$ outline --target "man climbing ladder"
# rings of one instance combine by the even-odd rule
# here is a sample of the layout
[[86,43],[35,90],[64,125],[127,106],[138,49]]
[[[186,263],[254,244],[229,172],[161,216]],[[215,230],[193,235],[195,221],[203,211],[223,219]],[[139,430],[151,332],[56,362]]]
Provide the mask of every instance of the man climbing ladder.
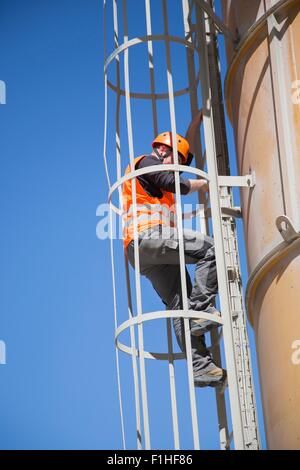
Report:
[[[140,272],[149,279],[168,310],[183,309],[181,285],[178,232],[175,225],[175,173],[171,171],[154,171],[137,177],[136,184],[137,223],[140,265]],[[186,264],[195,264],[195,278],[193,286],[188,271],[186,271],[188,301],[190,310],[220,315],[214,306],[214,301],[218,288],[213,238],[199,232],[183,229],[183,243]],[[215,364],[206,346],[204,334],[219,324],[211,320],[199,319],[190,321],[194,384],[198,387],[222,385],[226,377],[226,371]],[[156,137],[152,143],[152,154],[137,157],[134,161],[135,170],[157,165],[174,163],[172,136],[171,132],[164,132]],[[132,181],[128,179],[123,186],[124,233],[123,231],[124,244],[130,264],[134,267],[134,239]],[[202,111],[199,111],[189,126],[185,138],[176,133],[179,164],[190,165],[193,157],[195,136],[202,120]],[[185,195],[198,191],[208,192],[208,185],[205,179],[186,179],[180,176],[180,194]],[[173,318],[173,326],[180,349],[185,352],[183,318]],[[129,165],[126,170],[125,175],[131,170]]]

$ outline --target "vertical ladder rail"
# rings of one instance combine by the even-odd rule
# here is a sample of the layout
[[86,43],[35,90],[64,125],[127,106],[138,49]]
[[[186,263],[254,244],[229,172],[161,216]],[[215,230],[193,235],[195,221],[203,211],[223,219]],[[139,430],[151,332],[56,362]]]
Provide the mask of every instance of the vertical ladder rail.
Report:
[[[218,51],[212,48],[211,33],[211,22],[207,15],[204,15],[205,21],[205,29],[207,41],[207,52],[209,72],[211,91],[211,103],[214,120],[216,157],[218,174],[229,174],[228,153],[226,137],[226,132],[224,136],[225,124],[225,119],[222,120],[223,107],[216,92],[216,86],[220,79],[220,77],[218,73],[217,64]],[[219,422],[220,444],[222,450],[228,450],[230,447],[230,440],[229,436],[227,414],[224,390],[218,388],[216,391],[216,399]],[[212,350],[214,359],[216,363],[221,365],[221,352],[219,342],[220,338],[217,332],[213,331],[211,334]],[[220,223],[224,224],[224,218]]]
[[[217,410],[219,427],[220,447],[223,450],[227,448],[228,438],[228,424],[227,419],[225,397],[218,387],[215,392],[216,396]],[[195,61],[194,54],[190,49],[186,49],[186,55],[190,93],[189,93],[192,118],[198,110],[199,106],[198,104],[197,87],[195,68]],[[191,42],[193,41],[193,28],[190,8],[188,0],[182,0],[182,4],[184,25],[185,39]],[[221,357],[220,346],[217,340],[218,336],[218,332],[211,332],[211,339],[213,346],[213,356],[216,363],[221,365]],[[205,160],[204,159],[201,144],[200,136],[197,136],[196,145],[196,153],[195,157],[197,167],[203,169]],[[199,203],[203,204],[202,215],[202,220],[205,220],[204,207],[206,202],[204,194],[198,192]],[[207,218],[201,229],[202,233],[208,234],[209,231]]]
[[233,344],[233,335],[231,321],[231,309],[225,260],[221,210],[220,204],[218,180],[218,172],[216,154],[214,119],[211,104],[212,97],[211,92],[208,58],[207,43],[203,11],[199,11],[200,20],[196,27],[199,28],[199,40],[203,47],[200,51],[201,83],[201,88],[204,112],[204,120],[203,118],[208,172],[210,177],[210,197],[215,248],[218,280],[220,304],[222,312],[223,326],[224,345],[228,378],[228,385],[234,441],[236,451],[245,449],[241,411],[236,364],[235,351]]
[[[172,332],[171,323],[171,319],[167,319],[166,324],[169,358],[168,362],[171,404],[172,420],[173,429],[174,445],[174,449],[180,449],[180,444],[178,420],[175,374],[173,355]],[[152,113],[154,138],[158,135],[158,121],[156,100],[155,93],[155,79],[153,43],[150,39],[148,42],[147,40],[148,58],[148,63],[150,78]],[[152,35],[151,9],[150,0],[145,0],[146,29],[148,37]]]
[[[139,356],[140,374],[141,394],[142,402],[143,420],[145,443],[145,447],[148,451],[151,448],[149,417],[148,398],[146,376],[146,370],[144,348],[144,341],[143,324],[140,320],[138,324],[138,336]],[[136,178],[133,178],[132,183],[133,216],[134,236],[134,250],[136,295],[137,315],[141,321],[143,313],[141,286],[139,253],[138,240],[137,207]],[[134,151],[133,140],[132,119],[130,95],[129,59],[129,52],[127,48],[124,52],[124,75],[125,97],[125,103],[127,126],[127,132],[129,151],[131,171],[134,171]],[[122,0],[123,12],[124,44],[126,44],[129,38],[128,33],[127,10],[126,0]]]
[[[199,430],[194,383],[191,346],[190,327],[189,321],[186,317],[184,320],[184,331],[186,355],[188,374],[189,394],[192,425],[194,447],[195,451],[200,449]],[[176,207],[176,214],[179,245],[179,252],[181,287],[182,294],[183,310],[188,311],[187,287],[186,278],[185,258],[183,240],[182,208],[179,173],[175,171],[175,185]],[[176,124],[174,99],[173,80],[171,63],[170,44],[166,39],[165,43],[167,72],[167,78],[169,106],[174,157],[174,163],[178,166],[178,159],[176,133]],[[168,28],[168,23],[167,4],[166,0],[162,0],[163,14],[164,32],[165,38],[169,35]]]

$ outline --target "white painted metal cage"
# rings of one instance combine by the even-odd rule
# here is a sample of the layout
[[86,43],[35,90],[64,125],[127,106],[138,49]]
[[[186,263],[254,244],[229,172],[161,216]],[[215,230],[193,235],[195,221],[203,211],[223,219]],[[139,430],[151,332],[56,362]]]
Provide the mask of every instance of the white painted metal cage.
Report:
[[[196,391],[194,387],[192,363],[189,318],[206,318],[210,315],[189,310],[186,283],[186,273],[182,232],[184,222],[191,214],[183,214],[180,190],[179,172],[183,171],[208,180],[210,184],[210,208],[202,196],[200,210],[195,215],[199,223],[198,227],[205,233],[212,231],[215,243],[221,319],[215,318],[220,325],[220,331],[211,334],[213,356],[220,362],[222,354],[228,372],[228,388],[215,389],[218,421],[220,449],[229,449],[232,444],[235,449],[257,449],[259,444],[251,365],[242,292],[236,230],[234,220],[239,211],[233,207],[232,186],[250,186],[254,184],[253,176],[232,177],[225,173],[220,174],[220,134],[225,140],[224,131],[216,126],[220,121],[220,107],[213,104],[212,96],[220,91],[215,80],[218,75],[217,47],[212,43],[216,36],[216,29],[223,29],[224,34],[232,36],[215,14],[212,2],[181,0],[139,1],[136,16],[132,17],[133,5],[131,1],[104,0],[104,34],[105,54],[104,77],[105,101],[104,124],[104,161],[109,187],[110,227],[116,350],[123,444],[126,449],[125,422],[123,398],[129,396],[122,390],[119,351],[131,357],[134,397],[136,432],[138,449],[150,449],[152,439],[149,415],[147,371],[149,361],[166,361],[170,388],[161,392],[171,409],[170,429],[172,429],[174,449],[181,449],[179,409],[176,379],[176,362],[186,358],[187,370],[188,397],[191,418],[192,440],[188,447],[200,448],[199,428]],[[177,227],[179,234],[181,285],[183,296],[183,310],[169,311],[148,311],[143,308],[137,231],[136,176],[152,172],[151,168],[134,170],[135,147],[142,147],[160,132],[163,124],[171,129],[174,145],[175,164],[155,167],[162,171],[174,170],[175,174]],[[202,104],[204,114],[202,140],[199,133],[196,147],[195,168],[179,165],[175,135],[178,131],[178,121],[182,122],[182,115],[178,116],[179,110],[185,110],[191,118]],[[122,183],[132,179],[135,246],[135,272],[131,270],[120,240],[115,240],[116,216],[122,221]],[[144,332],[147,323],[165,320],[166,351],[154,352],[146,348]],[[184,319],[186,355],[175,351],[171,328],[171,318],[176,316]],[[125,260],[124,281],[126,285],[128,308],[124,306],[124,299],[119,299],[120,289],[117,288],[123,264],[119,258],[124,255]],[[181,23],[170,25],[170,7],[176,11],[176,19],[181,18]],[[143,137],[135,134],[134,121],[146,130]],[[126,344],[120,336],[126,331],[131,344]],[[132,168],[128,175],[122,176],[128,163]],[[134,51],[141,46],[143,51],[134,56]],[[167,90],[157,89],[164,81]],[[138,84],[139,89],[132,88],[132,81]],[[223,160],[229,157],[221,150]],[[178,70],[184,71],[182,78]],[[184,78],[188,81],[181,86]],[[211,57],[212,47],[216,47]]]

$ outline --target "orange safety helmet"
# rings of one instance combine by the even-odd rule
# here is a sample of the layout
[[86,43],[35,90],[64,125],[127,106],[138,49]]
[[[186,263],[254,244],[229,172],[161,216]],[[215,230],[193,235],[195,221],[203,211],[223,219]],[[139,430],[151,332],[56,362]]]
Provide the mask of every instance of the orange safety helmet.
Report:
[[[178,153],[180,153],[184,159],[184,165],[187,161],[189,152],[189,144],[187,140],[185,138],[178,134],[176,134],[177,146]],[[160,134],[153,140],[152,145],[153,149],[156,146],[161,144],[173,148],[172,139],[172,133],[170,132],[165,132]]]

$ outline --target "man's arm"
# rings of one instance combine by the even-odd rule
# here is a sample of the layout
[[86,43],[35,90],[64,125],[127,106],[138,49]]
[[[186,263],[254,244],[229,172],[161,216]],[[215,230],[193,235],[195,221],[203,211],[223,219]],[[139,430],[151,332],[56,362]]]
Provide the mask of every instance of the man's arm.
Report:
[[193,155],[195,152],[196,132],[197,132],[203,119],[203,114],[202,109],[198,111],[198,112],[194,117],[189,126],[187,130],[185,138],[186,138],[189,143],[190,149],[190,151]]
[[[175,177],[174,172],[170,171],[162,172],[161,170],[156,172],[152,172],[138,177],[138,179],[145,191],[152,196],[161,198],[162,196],[161,190],[164,190],[175,193]],[[185,179],[180,176],[180,186],[181,194],[184,195],[190,194],[197,191],[205,192],[209,190],[208,184],[205,179]],[[141,163],[136,168],[145,168],[145,167],[158,165],[161,163],[153,157],[147,156],[139,162]]]
[[[188,140],[190,148],[190,152],[194,154],[195,152],[196,135],[203,120],[203,112],[201,108],[194,117],[189,126],[186,133],[186,139]],[[191,186],[188,194],[198,191],[205,192],[209,191],[208,182],[204,179],[188,179]]]

